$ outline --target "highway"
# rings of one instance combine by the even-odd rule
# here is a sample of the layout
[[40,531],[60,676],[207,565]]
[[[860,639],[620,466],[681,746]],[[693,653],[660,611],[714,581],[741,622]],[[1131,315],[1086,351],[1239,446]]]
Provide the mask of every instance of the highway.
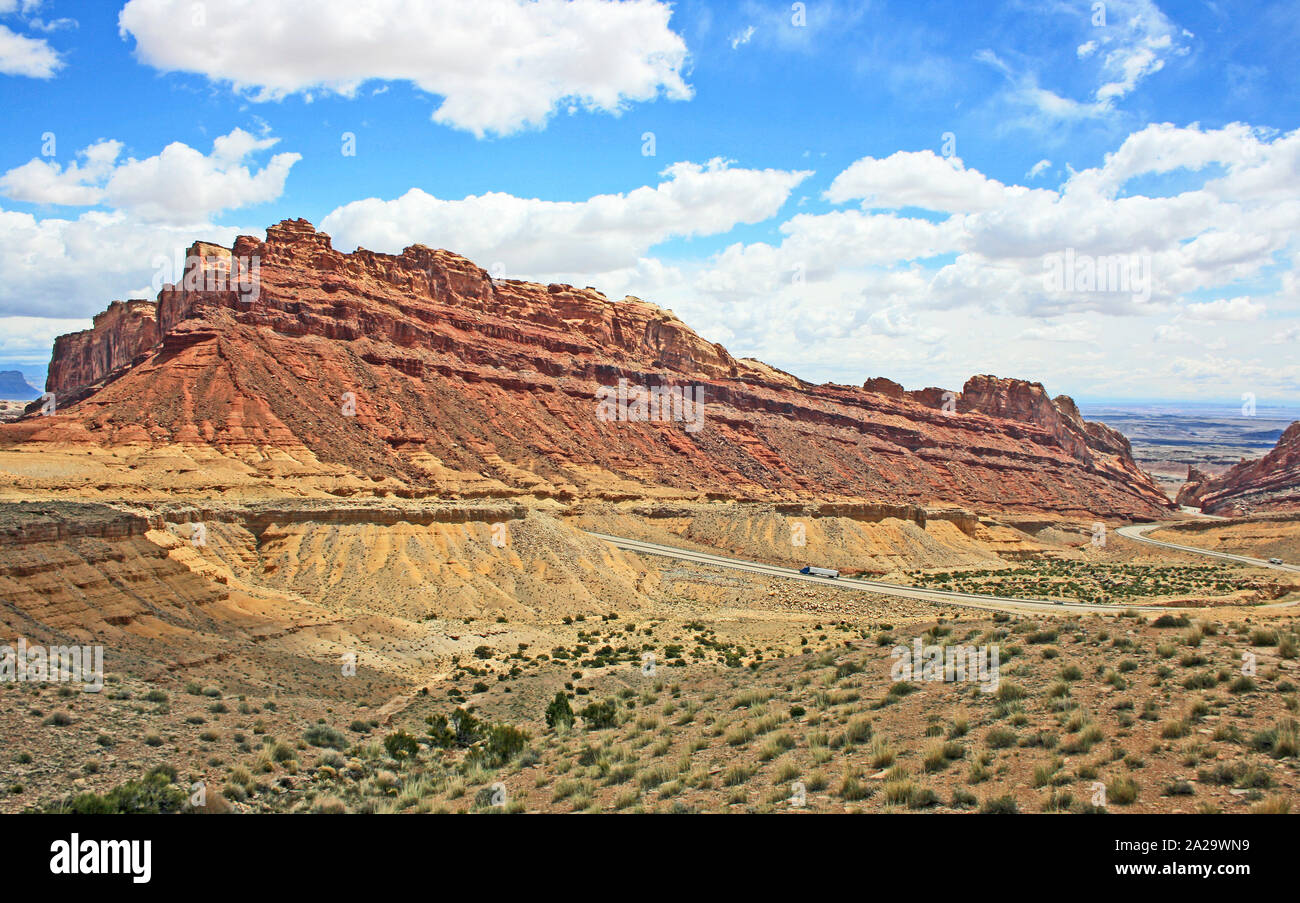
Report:
[[[936,589],[910,587],[879,581],[845,577],[829,578],[801,574],[795,569],[610,535],[587,530],[589,535],[610,543],[623,550],[762,575],[815,583],[824,587],[865,591],[885,595],[962,607],[1019,612],[1045,612],[1058,614],[1066,612],[1116,612],[1126,610],[1146,612],[1165,612],[1183,610],[1174,606],[1106,604],[1051,601],[956,592]],[[1133,540],[1188,552],[1281,570],[1300,571],[1300,567],[1289,565],[1274,565],[1262,560],[1165,543],[1146,538],[1143,533],[1167,524],[1145,524],[1118,528],[1117,533]],[[1298,604],[1298,600],[1278,607],[1287,607]]]
[[1156,540],[1146,537],[1145,533],[1171,524],[1168,523],[1130,525],[1118,528],[1115,532],[1129,539],[1156,546],[1271,569],[1294,572],[1300,572],[1300,566],[1288,564],[1275,564],[1267,560],[1223,552],[1214,551]]
[[1030,611],[1058,613],[1070,612],[1116,612],[1129,608],[1139,611],[1162,612],[1172,610],[1166,606],[1132,606],[1070,602],[1055,603],[1050,601],[963,593],[933,589],[909,587],[891,583],[855,578],[826,578],[801,574],[796,569],[727,557],[588,531],[591,536],[604,540],[624,550],[757,574],[815,583],[827,588],[862,590],[879,594],[962,607],[1023,612]]

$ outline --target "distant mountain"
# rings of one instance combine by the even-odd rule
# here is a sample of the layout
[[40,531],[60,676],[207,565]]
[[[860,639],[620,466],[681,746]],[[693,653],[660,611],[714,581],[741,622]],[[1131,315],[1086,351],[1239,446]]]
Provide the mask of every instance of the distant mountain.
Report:
[[0,400],[25,401],[30,401],[42,396],[41,390],[29,384],[20,371],[14,370],[0,371]]

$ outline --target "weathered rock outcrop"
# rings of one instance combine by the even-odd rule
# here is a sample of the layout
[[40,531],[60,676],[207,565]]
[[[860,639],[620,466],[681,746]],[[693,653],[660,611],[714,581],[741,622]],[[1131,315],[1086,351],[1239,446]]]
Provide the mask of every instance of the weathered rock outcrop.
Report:
[[902,385],[885,377],[873,377],[864,382],[863,387],[866,391],[881,394],[894,399],[901,399],[905,397],[905,391]]
[[161,338],[157,314],[159,305],[149,300],[135,299],[126,301],[115,301],[104,311],[94,317],[92,329],[60,336],[56,340],[45,389],[58,395],[70,395],[86,387],[92,386],[126,367],[157,346]]
[[1205,514],[1236,515],[1300,510],[1300,420],[1286,428],[1273,450],[1261,458],[1240,463],[1216,477],[1189,467],[1188,480],[1177,495],[1177,503],[1200,508]]
[[957,410],[974,411],[989,415],[1038,425],[1048,430],[1065,447],[1078,457],[1088,459],[1090,450],[1123,457],[1131,455],[1131,448],[1127,439],[1117,431],[1101,423],[1084,421],[1073,399],[1063,394],[1051,400],[1040,383],[980,374],[968,380],[957,399]]
[[[738,359],[694,333],[672,313],[632,297],[613,302],[592,289],[494,279],[470,261],[447,251],[413,245],[399,255],[335,251],[327,236],[300,219],[272,226],[264,241],[242,235],[229,250],[199,243],[181,283],[164,287],[155,306],[136,301],[102,315],[93,331],[57,342],[49,388],[75,395],[54,414],[0,427],[0,446],[195,447],[270,469],[276,456],[403,486],[412,494],[624,499],[731,498],[778,502],[843,501],[1098,517],[1153,517],[1168,511],[1171,503],[1133,462],[1122,436],[1082,420],[1068,399],[1051,401],[1037,384],[977,376],[946,410],[941,389],[899,394],[891,381],[874,380],[865,387],[811,384],[754,360]],[[704,404],[684,407],[682,394],[641,397],[643,387],[677,391]]]

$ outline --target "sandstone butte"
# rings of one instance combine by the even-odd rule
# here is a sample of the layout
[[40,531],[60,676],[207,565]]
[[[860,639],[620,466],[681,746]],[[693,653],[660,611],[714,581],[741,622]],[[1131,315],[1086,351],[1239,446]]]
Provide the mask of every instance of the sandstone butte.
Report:
[[[457,498],[740,500],[952,507],[1085,518],[1160,518],[1173,505],[1132,459],[1128,440],[1103,424],[1084,422],[1071,398],[1049,396],[1039,383],[983,375],[972,377],[958,394],[935,388],[911,391],[880,377],[859,386],[811,383],[702,339],[672,313],[633,297],[614,302],[591,288],[496,279],[464,257],[416,244],[397,255],[333,250],[329,237],[301,219],[269,227],[265,241],[241,235],[230,250],[200,241],[191,248],[189,277],[150,300],[114,301],[89,330],[57,338],[46,389],[58,398],[56,413],[42,417],[34,404],[23,419],[0,427],[0,455],[77,454],[130,467],[182,448],[200,471],[217,473],[225,460],[239,462],[249,481],[265,481],[285,495],[312,485],[325,493]],[[639,386],[703,386],[704,428],[691,432],[683,422],[606,422],[596,416],[598,390],[624,379]],[[256,297],[215,279],[241,259],[259,261]],[[115,478],[99,473],[97,489],[113,492]],[[164,474],[151,488],[166,491]]]
[[1300,511],[1300,421],[1295,421],[1285,430],[1274,448],[1263,457],[1253,460],[1244,460],[1217,477],[1190,467],[1187,480],[1178,494],[1178,504],[1201,508],[1204,513],[1223,515],[1241,515],[1293,511]]

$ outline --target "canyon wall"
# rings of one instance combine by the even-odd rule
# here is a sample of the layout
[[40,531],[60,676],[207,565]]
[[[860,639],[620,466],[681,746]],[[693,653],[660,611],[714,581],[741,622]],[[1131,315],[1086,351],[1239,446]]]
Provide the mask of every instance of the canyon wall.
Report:
[[1233,516],[1275,512],[1300,511],[1300,420],[1286,428],[1273,450],[1261,458],[1242,462],[1216,477],[1189,467],[1188,480],[1177,495],[1178,504],[1201,508],[1204,513]]
[[[865,386],[815,385],[706,341],[670,312],[631,296],[616,302],[589,288],[495,279],[463,256],[416,245],[397,255],[335,251],[328,236],[299,219],[269,227],[265,241],[242,235],[230,250],[198,242],[182,282],[162,289],[157,302],[117,303],[97,319],[93,330],[58,340],[48,388],[62,398],[58,412],[0,427],[0,450],[193,448],[247,462],[257,479],[284,479],[275,462],[292,458],[296,473],[345,472],[402,494],[457,498],[524,495],[558,499],[731,499],[797,503],[815,501],[1033,512],[1075,517],[1149,518],[1164,515],[1172,505],[1132,460],[1126,440],[1109,428],[1084,422],[1069,398],[1050,399],[1039,383],[977,375],[945,406],[941,388],[908,393],[891,380],[870,380]],[[637,406],[637,387],[675,387],[704,400],[698,410]],[[625,407],[611,389],[622,382],[632,395]]]

